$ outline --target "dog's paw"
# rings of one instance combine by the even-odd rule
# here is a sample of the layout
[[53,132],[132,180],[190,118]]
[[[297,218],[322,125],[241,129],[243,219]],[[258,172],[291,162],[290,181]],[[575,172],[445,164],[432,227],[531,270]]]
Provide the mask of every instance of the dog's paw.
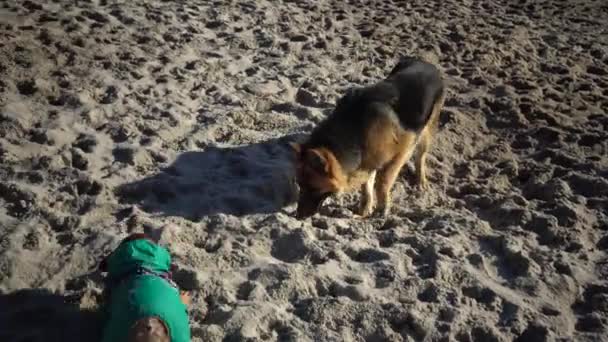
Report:
[[426,177],[417,176],[417,187],[419,191],[424,191],[429,189],[430,187],[430,185]]
[[371,216],[375,218],[387,218],[390,212],[390,206],[378,206],[374,211],[372,215]]
[[373,213],[374,207],[373,205],[362,205],[357,209],[355,213],[362,218],[368,217],[369,216]]
[[430,189],[430,185],[427,180],[422,182],[418,182],[417,186],[418,190],[422,192],[422,191],[426,191]]

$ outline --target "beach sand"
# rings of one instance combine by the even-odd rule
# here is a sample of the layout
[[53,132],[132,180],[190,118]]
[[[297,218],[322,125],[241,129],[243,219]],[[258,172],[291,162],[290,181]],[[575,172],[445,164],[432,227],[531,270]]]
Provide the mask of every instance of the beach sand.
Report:
[[[285,1],[247,0],[222,1],[0,0],[0,341],[93,341],[99,334],[102,281],[95,267],[128,233],[147,231],[169,247],[178,267],[176,281],[194,294],[191,318],[193,341],[608,341],[608,5],[603,1],[388,1]],[[331,199],[316,217],[300,221],[293,217],[297,195],[288,142],[301,139],[330,112],[347,87],[369,85],[384,78],[401,55],[427,55],[436,59],[447,83],[447,100],[428,161],[430,189],[422,193],[414,186],[411,165],[404,168],[393,190],[394,208],[387,219],[353,217],[359,194],[347,194]]]

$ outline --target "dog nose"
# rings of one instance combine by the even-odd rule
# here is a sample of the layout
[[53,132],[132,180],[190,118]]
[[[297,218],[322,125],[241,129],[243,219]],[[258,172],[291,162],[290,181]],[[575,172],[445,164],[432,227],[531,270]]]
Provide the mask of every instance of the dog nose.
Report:
[[299,204],[297,210],[296,208],[296,213],[295,215],[296,219],[301,220],[299,219],[304,219],[313,215],[314,215],[315,211],[310,209],[311,208],[306,208],[300,205]]

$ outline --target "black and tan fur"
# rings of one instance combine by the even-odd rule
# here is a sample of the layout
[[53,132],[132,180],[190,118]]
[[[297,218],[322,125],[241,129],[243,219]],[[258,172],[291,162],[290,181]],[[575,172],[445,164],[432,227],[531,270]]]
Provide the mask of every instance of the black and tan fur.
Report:
[[427,187],[425,158],[435,131],[445,96],[444,84],[439,70],[432,64],[414,57],[403,57],[384,80],[371,86],[352,89],[339,100],[333,113],[315,128],[306,142],[292,145],[296,153],[297,180],[300,190],[297,211],[297,218],[304,218],[315,214],[325,199],[335,193],[360,189],[361,199],[358,215],[366,216],[373,214],[377,198],[376,213],[384,216],[389,213],[391,203],[390,192],[401,169],[417,148],[415,162],[418,185],[422,189]]

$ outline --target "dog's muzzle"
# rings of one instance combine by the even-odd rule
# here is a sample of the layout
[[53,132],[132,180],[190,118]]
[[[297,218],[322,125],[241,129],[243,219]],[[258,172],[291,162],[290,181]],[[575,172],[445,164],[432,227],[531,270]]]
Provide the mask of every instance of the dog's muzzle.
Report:
[[296,216],[297,219],[303,219],[311,216],[318,212],[323,202],[332,194],[330,193],[317,194],[309,192],[301,192],[299,198],[297,207]]

